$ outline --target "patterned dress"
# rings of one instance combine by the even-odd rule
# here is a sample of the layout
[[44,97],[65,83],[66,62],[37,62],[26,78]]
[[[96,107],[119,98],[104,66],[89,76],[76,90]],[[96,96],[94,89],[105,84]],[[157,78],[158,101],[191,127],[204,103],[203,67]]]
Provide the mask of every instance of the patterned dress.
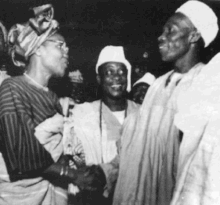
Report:
[[0,204],[35,205],[45,204],[49,205],[58,204],[66,204],[67,198],[65,191],[60,188],[56,188],[48,181],[41,177],[41,171],[50,166],[54,161],[51,155],[38,140],[34,135],[36,126],[57,113],[61,113],[61,107],[57,97],[53,92],[49,91],[47,92],[30,84],[24,76],[20,76],[18,77],[10,78],[4,81],[0,88],[0,148],[0,200]]

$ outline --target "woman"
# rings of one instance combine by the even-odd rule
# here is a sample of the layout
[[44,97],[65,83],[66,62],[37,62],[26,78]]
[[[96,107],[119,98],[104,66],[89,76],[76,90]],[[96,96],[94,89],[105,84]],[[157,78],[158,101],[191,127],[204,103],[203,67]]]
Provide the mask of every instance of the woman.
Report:
[[[10,78],[4,81],[0,89],[0,134],[1,138],[0,173],[0,204],[11,204],[31,205],[67,204],[67,192],[65,188],[67,182],[73,182],[83,189],[84,182],[81,177],[87,170],[80,170],[76,172],[74,169],[70,169],[63,161],[61,157],[63,152],[62,138],[63,118],[60,105],[57,96],[47,88],[49,79],[53,76],[63,77],[68,64],[68,48],[63,37],[58,32],[58,22],[53,19],[54,11],[52,6],[48,4],[33,9],[35,17],[30,19],[27,23],[14,25],[9,32],[9,41],[11,57],[15,65],[25,67],[26,72],[21,76]],[[54,182],[55,177],[59,179],[58,183]],[[80,183],[78,184],[77,180],[80,179]]]

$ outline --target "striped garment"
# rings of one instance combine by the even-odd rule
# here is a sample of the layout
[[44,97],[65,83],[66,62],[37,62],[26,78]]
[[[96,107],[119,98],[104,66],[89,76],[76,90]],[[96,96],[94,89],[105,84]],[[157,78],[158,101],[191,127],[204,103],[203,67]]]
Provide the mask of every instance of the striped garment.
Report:
[[59,104],[57,96],[53,93],[51,91],[47,92],[37,88],[26,81],[24,76],[20,76],[5,80],[0,88],[0,142],[0,149],[5,160],[8,172],[12,180],[16,180],[19,175],[24,173],[35,174],[35,171],[46,167],[52,164],[53,161],[50,155],[38,141],[34,135],[34,131],[35,127],[46,119],[52,116],[57,112],[61,113],[61,108]]
[[47,92],[37,88],[27,82],[24,76],[6,79],[0,88],[0,142],[1,149],[0,156],[0,204],[3,205],[59,205],[67,205],[67,190],[53,184],[41,176],[41,171],[55,162],[52,160],[52,154],[46,151],[46,147],[40,143],[35,135],[35,128],[41,126],[50,119],[62,112],[58,99],[55,94],[50,91]]

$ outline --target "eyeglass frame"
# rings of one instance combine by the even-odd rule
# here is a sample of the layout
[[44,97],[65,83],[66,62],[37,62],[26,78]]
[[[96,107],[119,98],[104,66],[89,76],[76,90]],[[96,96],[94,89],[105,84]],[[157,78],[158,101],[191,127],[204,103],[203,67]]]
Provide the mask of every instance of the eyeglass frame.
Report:
[[49,41],[50,42],[58,43],[57,47],[60,49],[65,50],[67,47],[68,49],[66,42],[64,41],[59,40],[47,39],[45,42]]

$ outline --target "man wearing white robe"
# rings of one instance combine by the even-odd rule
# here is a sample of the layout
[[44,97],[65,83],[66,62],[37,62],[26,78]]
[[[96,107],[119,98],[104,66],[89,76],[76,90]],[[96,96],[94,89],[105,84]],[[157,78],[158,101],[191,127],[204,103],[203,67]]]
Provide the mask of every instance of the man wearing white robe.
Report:
[[[174,124],[174,117],[177,111],[176,102],[176,98],[179,93],[175,91],[185,80],[200,72],[204,65],[200,61],[200,52],[202,48],[208,46],[214,39],[218,30],[216,18],[212,11],[209,10],[205,4],[195,1],[191,1],[197,6],[187,6],[187,8],[177,10],[175,14],[168,20],[163,29],[163,34],[158,38],[159,44],[159,50],[164,61],[173,63],[173,70],[156,80],[148,91],[142,106],[137,114],[129,118],[123,129],[119,168],[119,174],[114,195],[113,205],[166,205],[170,204],[174,188],[177,169],[179,147],[181,139],[180,132]],[[207,21],[198,22],[198,18],[202,15],[198,13],[205,10]],[[210,21],[212,26],[204,29],[200,24],[208,26]],[[111,167],[115,167],[115,160]]]

